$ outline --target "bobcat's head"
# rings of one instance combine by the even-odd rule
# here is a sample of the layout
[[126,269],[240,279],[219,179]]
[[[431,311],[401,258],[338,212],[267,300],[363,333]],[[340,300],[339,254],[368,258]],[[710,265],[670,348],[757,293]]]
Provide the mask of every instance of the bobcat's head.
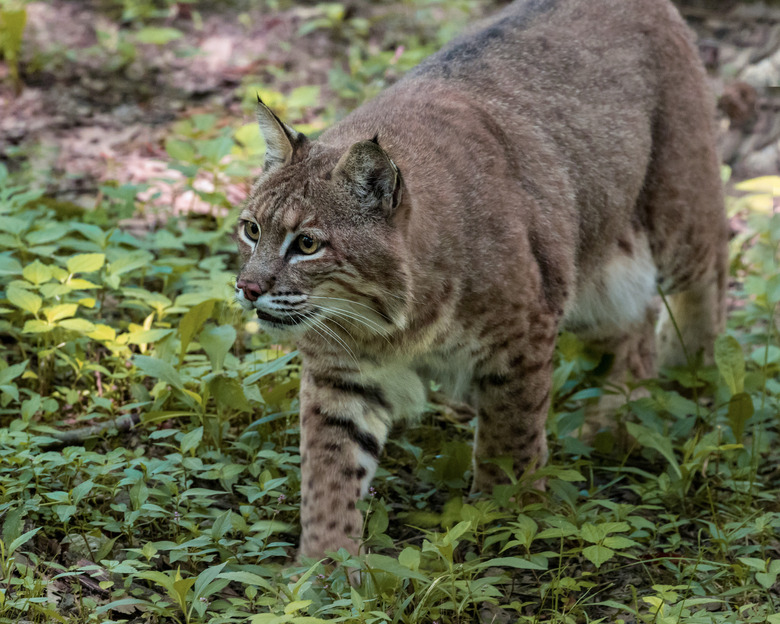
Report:
[[260,101],[257,114],[267,147],[264,172],[257,181],[239,219],[236,237],[243,263],[235,285],[236,298],[243,307],[255,311],[264,329],[300,334],[312,330],[333,341],[335,326],[351,335],[387,333],[401,322],[408,277],[404,269],[403,240],[395,222],[402,194],[402,180],[397,167],[375,138],[354,143],[344,154],[322,143],[311,141],[280,121],[278,117]]

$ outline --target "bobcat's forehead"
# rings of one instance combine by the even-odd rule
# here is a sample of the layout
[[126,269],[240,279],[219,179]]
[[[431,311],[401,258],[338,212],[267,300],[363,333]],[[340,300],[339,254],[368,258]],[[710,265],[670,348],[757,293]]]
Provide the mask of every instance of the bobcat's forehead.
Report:
[[272,231],[278,233],[293,232],[304,227],[324,229],[339,220],[337,189],[332,188],[327,179],[328,171],[323,169],[321,163],[308,161],[281,170],[261,178],[254,188],[241,215],[242,219],[252,217],[269,235]]

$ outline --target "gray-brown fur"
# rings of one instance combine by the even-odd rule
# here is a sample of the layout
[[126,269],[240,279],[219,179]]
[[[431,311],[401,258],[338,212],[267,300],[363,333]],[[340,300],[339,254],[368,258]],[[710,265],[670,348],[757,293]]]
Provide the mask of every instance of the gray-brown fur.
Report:
[[[428,59],[396,84],[311,142],[292,132],[261,105],[259,112],[269,148],[267,171],[259,179],[242,214],[238,237],[244,261],[237,284],[237,297],[245,307],[256,310],[265,327],[294,339],[303,355],[301,398],[302,506],[302,554],[316,557],[340,547],[357,553],[362,519],[354,504],[366,492],[392,421],[423,409],[428,378],[437,379],[457,400],[467,400],[478,412],[473,491],[487,491],[503,477],[488,457],[511,456],[517,473],[546,461],[545,420],[549,406],[554,342],[562,326],[617,354],[613,378],[652,376],[655,370],[652,311],[656,282],[667,293],[689,353],[707,352],[723,321],[727,231],[713,137],[713,106],[688,29],[668,0],[533,0],[515,3]],[[679,364],[685,355],[669,322],[661,325],[657,352],[664,362]]]

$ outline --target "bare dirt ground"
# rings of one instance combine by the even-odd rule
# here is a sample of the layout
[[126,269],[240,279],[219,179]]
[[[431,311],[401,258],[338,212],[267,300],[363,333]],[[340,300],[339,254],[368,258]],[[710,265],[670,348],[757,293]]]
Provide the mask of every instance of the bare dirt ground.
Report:
[[[275,12],[259,9],[240,12],[227,3],[218,12],[194,14],[186,4],[178,5],[166,21],[184,35],[169,45],[137,44],[128,49],[121,28],[94,3],[55,1],[29,3],[22,62],[23,89],[17,94],[7,80],[0,84],[0,159],[13,169],[25,168],[31,182],[44,187],[48,195],[87,207],[94,205],[99,183],[111,179],[120,183],[155,184],[155,179],[181,179],[181,173],[169,169],[163,143],[173,121],[197,112],[211,111],[224,120],[251,119],[241,104],[241,87],[248,82],[265,84],[284,93],[299,85],[319,85],[323,98],[329,97],[328,72],[335,63],[344,63],[347,42],[339,31],[323,29],[299,36],[300,24],[317,16],[318,7],[303,6]],[[737,3],[726,10],[701,9],[688,0],[680,8],[699,38],[701,52],[711,74],[714,94],[719,98],[720,144],[724,162],[732,166],[736,180],[780,172],[780,8]],[[358,15],[372,11],[409,11],[397,3],[355,3],[347,10]],[[175,211],[198,207],[192,198],[167,192],[156,199]],[[240,201],[246,189],[241,186],[230,189],[230,200]],[[486,1],[481,10],[491,12],[499,4]],[[386,44],[387,37],[378,36],[374,48]],[[0,78],[8,70],[0,63]]]

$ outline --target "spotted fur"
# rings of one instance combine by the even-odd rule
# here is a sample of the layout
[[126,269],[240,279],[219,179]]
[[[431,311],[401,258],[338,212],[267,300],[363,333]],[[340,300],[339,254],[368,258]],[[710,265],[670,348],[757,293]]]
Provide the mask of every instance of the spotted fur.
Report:
[[429,58],[390,88],[312,142],[283,123],[260,102],[258,114],[268,147],[266,166],[242,212],[237,239],[244,260],[236,285],[237,300],[257,314],[264,328],[295,340],[303,357],[300,400],[302,475],[302,555],[319,556],[342,547],[358,552],[362,520],[355,503],[366,493],[394,421],[423,411],[429,379],[439,381],[453,402],[477,413],[473,491],[486,492],[505,477],[488,458],[510,457],[517,473],[546,462],[545,421],[549,407],[555,339],[562,326],[615,356],[614,379],[653,375],[657,351],[666,363],[679,363],[686,357],[668,320],[660,325],[656,349],[653,308],[659,286],[668,296],[689,354],[708,350],[723,321],[727,231],[713,139],[713,103],[689,32],[669,0],[529,0],[517,2]]

